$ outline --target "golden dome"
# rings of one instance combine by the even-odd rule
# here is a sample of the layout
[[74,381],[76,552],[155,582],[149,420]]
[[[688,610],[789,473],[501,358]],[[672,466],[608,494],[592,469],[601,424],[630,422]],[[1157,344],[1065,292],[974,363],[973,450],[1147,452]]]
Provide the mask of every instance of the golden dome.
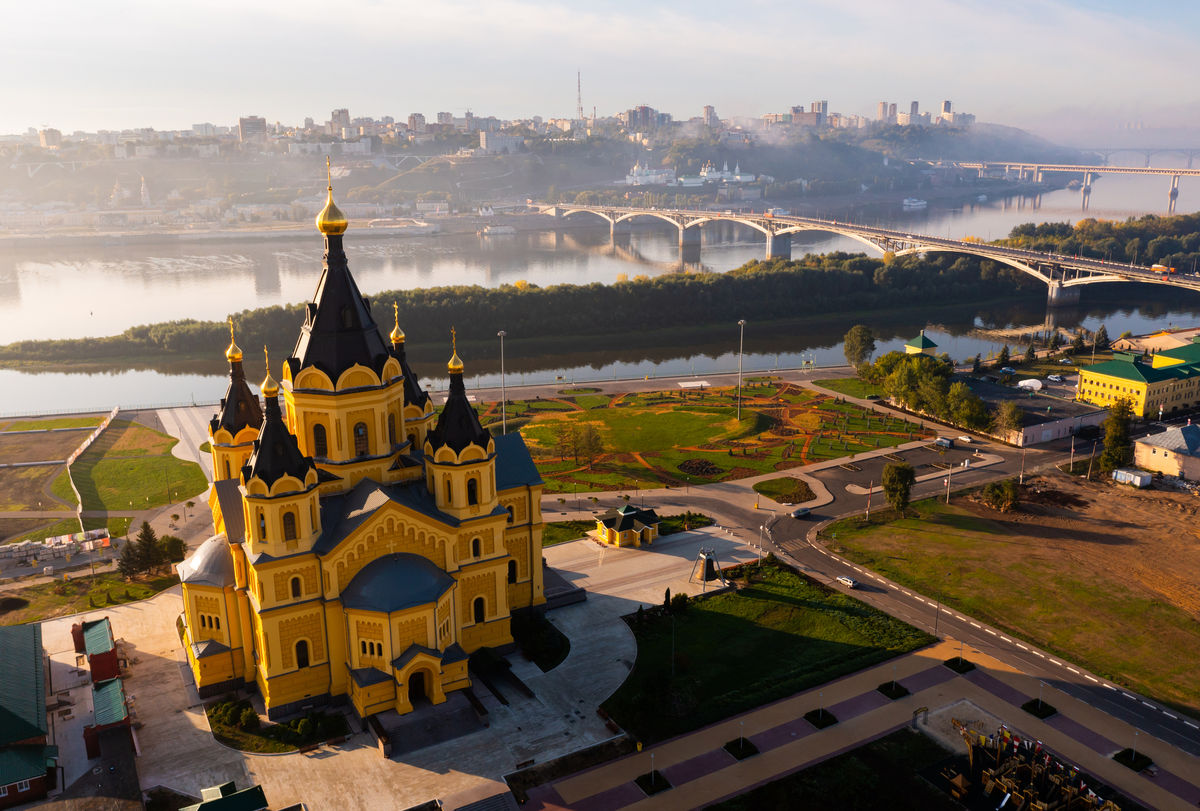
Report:
[[318,215],[316,219],[316,226],[318,231],[327,236],[343,234],[347,230],[348,222],[345,216],[333,201],[330,161],[327,156],[328,193],[326,205]]
[[277,397],[279,389],[279,385],[273,378],[270,372],[269,354],[266,346],[264,344],[264,355],[266,362],[267,371],[265,377],[260,385],[261,392],[265,398],[273,398]]
[[398,322],[398,304],[393,301],[394,315],[395,321],[393,329],[390,334],[390,340],[393,345],[399,344],[405,342],[405,334],[400,328]]
[[454,327],[451,328],[452,342],[452,356],[448,363],[447,367],[450,374],[461,374],[463,371],[463,363],[457,354],[456,347],[456,333]]
[[228,320],[231,340],[225,354],[227,361],[231,362],[240,362],[243,358],[242,350],[237,346],[234,337],[234,326],[232,317],[229,317]]

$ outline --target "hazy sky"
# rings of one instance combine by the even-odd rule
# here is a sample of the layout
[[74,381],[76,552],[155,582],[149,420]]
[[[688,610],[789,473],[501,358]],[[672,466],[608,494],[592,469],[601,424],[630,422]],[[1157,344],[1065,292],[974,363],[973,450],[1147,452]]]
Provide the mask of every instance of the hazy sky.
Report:
[[350,107],[351,115],[396,116],[442,110],[508,117],[574,115],[576,69],[583,72],[583,106],[604,116],[643,102],[686,119],[713,103],[721,116],[755,115],[827,98],[832,111],[872,115],[879,99],[931,109],[944,98],[984,120],[1048,131],[1067,119],[1180,127],[1200,125],[1200,95],[1192,63],[1200,48],[1200,4],[1177,0],[838,0],[713,2],[709,0],[487,0],[288,0],[109,0],[51,0],[43,3],[6,1],[0,63],[6,86],[0,111],[0,133],[47,125],[61,129],[186,128],[197,122],[233,124],[239,115],[256,114],[287,123],[327,119],[333,107]]

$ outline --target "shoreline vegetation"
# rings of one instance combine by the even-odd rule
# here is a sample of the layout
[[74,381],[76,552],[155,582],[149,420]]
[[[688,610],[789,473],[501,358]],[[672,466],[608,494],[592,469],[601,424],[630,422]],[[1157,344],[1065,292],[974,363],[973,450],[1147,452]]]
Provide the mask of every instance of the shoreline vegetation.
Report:
[[[497,287],[453,286],[383,292],[369,298],[375,321],[385,329],[392,321],[391,302],[398,304],[405,333],[422,338],[412,346],[440,347],[436,340],[454,323],[466,348],[473,343],[493,349],[495,323],[505,324],[511,335],[529,335],[531,354],[560,354],[565,350],[594,350],[597,337],[615,349],[644,349],[647,331],[682,343],[710,333],[711,325],[728,321],[735,312],[753,312],[757,323],[791,322],[917,307],[927,313],[926,301],[956,301],[968,296],[1010,301],[1033,293],[1037,282],[991,261],[945,255],[884,259],[840,252],[792,260],[754,261],[728,272],[678,272],[655,277],[637,276],[611,284],[566,284],[541,287],[523,282]],[[175,372],[196,371],[199,364],[217,374],[225,370],[220,351],[229,341],[225,322],[188,320],[134,326],[115,336],[16,342],[0,347],[0,367],[32,371],[73,371],[172,366]],[[244,310],[234,316],[240,346],[268,345],[274,355],[288,354],[303,320],[304,304]]]
[[[756,323],[782,327],[877,314],[919,309],[923,322],[939,310],[928,302],[956,302],[942,307],[962,307],[962,302],[1027,300],[1042,293],[1041,283],[1005,265],[967,255],[945,254],[897,257],[836,252],[791,260],[753,261],[728,272],[682,271],[652,277],[639,275],[610,284],[564,284],[541,287],[522,281],[497,287],[451,286],[382,292],[370,298],[373,316],[384,329],[392,320],[391,303],[399,305],[402,328],[435,356],[450,325],[455,324],[465,349],[480,346],[481,371],[488,371],[496,323],[513,335],[514,374],[521,372],[519,357],[532,364],[575,351],[589,353],[584,363],[595,363],[597,343],[611,350],[650,352],[646,345],[688,345],[694,352],[697,337],[711,337],[711,327],[752,312]],[[219,350],[229,341],[225,322],[186,320],[134,326],[117,335],[64,340],[20,341],[0,347],[0,367],[28,371],[109,371],[139,367],[179,373],[224,372]],[[1119,223],[1087,219],[1074,224],[1019,225],[1001,244],[1138,263],[1158,262],[1189,272],[1200,258],[1200,214],[1165,217],[1149,215]],[[267,345],[277,356],[287,354],[303,321],[304,303],[240,311],[234,317],[241,346]],[[779,351],[778,341],[765,341],[759,351]]]

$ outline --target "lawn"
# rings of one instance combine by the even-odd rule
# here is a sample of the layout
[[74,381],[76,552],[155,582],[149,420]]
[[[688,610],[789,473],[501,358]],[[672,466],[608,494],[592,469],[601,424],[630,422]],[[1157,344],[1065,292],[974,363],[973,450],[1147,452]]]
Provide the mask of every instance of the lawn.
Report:
[[922,734],[906,729],[902,729],[814,766],[763,785],[737,797],[706,807],[711,811],[789,811],[793,809],[828,808],[843,811],[872,811],[876,809],[949,811],[963,807],[925,781],[918,773],[950,756],[950,752]]
[[139,600],[146,599],[180,582],[176,574],[127,582],[116,573],[107,572],[93,576],[85,575],[75,576],[70,579],[46,582],[0,593],[0,625],[12,625],[26,623]]
[[543,531],[542,546],[544,547],[574,540],[584,537],[587,532],[595,528],[597,522],[584,520],[573,520],[548,523],[544,524]]
[[[207,707],[206,712],[214,738],[219,742],[237,750],[259,753],[282,753],[296,751],[300,748],[348,735],[350,731],[343,714],[314,711],[285,723],[263,725],[247,700],[231,701],[227,699]],[[245,723],[242,718],[248,710],[251,721]]]
[[812,381],[816,385],[851,397],[864,398],[871,396],[884,396],[884,390],[880,387],[857,378],[839,378]]
[[[129,421],[116,420],[72,466],[72,475],[82,497],[85,509],[124,511],[132,509],[146,509],[184,500],[202,493],[207,487],[205,476],[198,465],[175,458],[169,451],[179,441],[166,434]],[[74,504],[65,472],[53,483],[52,490],[56,495]]]
[[[19,420],[3,425],[3,431],[14,431],[45,430],[63,428],[83,428],[99,426],[103,419],[102,415],[93,417],[70,417],[33,420]],[[81,431],[77,434],[80,443],[86,437],[86,433]]]
[[[37,510],[59,510],[68,509],[74,506],[74,497],[72,494],[61,503],[47,493],[47,487],[61,471],[66,469],[62,466],[40,466],[0,469],[0,511]],[[67,493],[71,493],[68,486]]]
[[[860,518],[843,519],[822,532],[830,549],[905,586],[1053,652],[1104,677],[1194,714],[1200,712],[1200,687],[1195,678],[1195,662],[1200,660],[1200,638],[1190,606],[1189,573],[1195,572],[1195,555],[1173,551],[1177,571],[1165,572],[1154,548],[1168,542],[1152,531],[1143,539],[1135,529],[1112,531],[1111,519],[1140,522],[1119,499],[1138,497],[1093,484],[1098,497],[1093,505],[1080,501],[1061,519],[1044,507],[1010,521],[961,506],[929,501],[916,502],[905,519],[890,511],[875,512],[869,525]],[[1114,511],[1110,521],[1095,514],[1104,508]],[[1088,486],[1054,479],[1076,489]],[[1182,577],[1182,592],[1174,583]]]
[[28,519],[8,519],[0,522],[0,538],[9,537],[9,542],[18,542],[26,540],[42,541],[49,537],[75,533],[80,531],[79,521],[73,518],[57,520],[42,518],[32,518]]
[[[918,425],[897,417],[887,417],[827,395],[785,383],[764,379],[743,385],[740,420],[737,415],[737,392],[734,387],[693,391],[634,392],[615,395],[589,394],[552,401],[515,401],[509,404],[509,429],[518,427],[531,449],[550,494],[576,491],[678,487],[741,478],[895,445],[926,435]],[[564,460],[558,446],[563,429],[593,426],[603,446],[589,461],[586,453],[568,452]],[[493,426],[500,420],[496,403],[485,408],[484,421]]]
[[668,616],[657,610],[629,617],[638,645],[636,664],[626,682],[602,705],[615,721],[641,740],[654,741],[676,735],[829,681],[931,643],[933,637],[837,591],[831,590],[770,560],[759,571],[753,563],[741,570],[750,573],[752,582],[743,588],[690,601],[685,611]]
[[754,484],[753,489],[758,493],[772,499],[781,504],[800,504],[814,499],[815,495],[808,483],[788,475],[774,479],[767,480]]

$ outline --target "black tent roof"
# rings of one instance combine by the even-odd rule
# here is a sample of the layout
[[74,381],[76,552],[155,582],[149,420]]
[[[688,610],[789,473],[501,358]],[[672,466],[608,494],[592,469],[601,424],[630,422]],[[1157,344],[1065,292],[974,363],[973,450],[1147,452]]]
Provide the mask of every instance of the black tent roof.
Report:
[[450,373],[450,384],[448,397],[434,428],[427,437],[434,450],[446,446],[459,453],[470,444],[475,444],[486,450],[492,434],[482,426],[475,410],[471,405],[466,396],[462,372]]
[[298,446],[296,438],[287,428],[283,421],[277,396],[268,396],[266,400],[266,413],[261,432],[254,444],[254,450],[247,463],[242,469],[243,480],[247,482],[257,477],[270,486],[285,475],[292,475],[303,483],[309,470],[314,467],[312,459],[303,455]]
[[329,235],[327,239],[324,268],[313,299],[307,306],[305,319],[292,356],[287,361],[294,379],[301,369],[312,366],[322,371],[335,383],[341,374],[356,364],[370,368],[381,376],[389,353],[389,348],[372,317],[368,301],[360,292],[349,270],[341,235]]
[[252,392],[247,384],[242,361],[236,360],[231,362],[230,371],[230,382],[225,396],[221,401],[220,408],[209,423],[213,433],[224,427],[234,436],[245,427],[259,428],[262,424],[263,414],[258,398]]

